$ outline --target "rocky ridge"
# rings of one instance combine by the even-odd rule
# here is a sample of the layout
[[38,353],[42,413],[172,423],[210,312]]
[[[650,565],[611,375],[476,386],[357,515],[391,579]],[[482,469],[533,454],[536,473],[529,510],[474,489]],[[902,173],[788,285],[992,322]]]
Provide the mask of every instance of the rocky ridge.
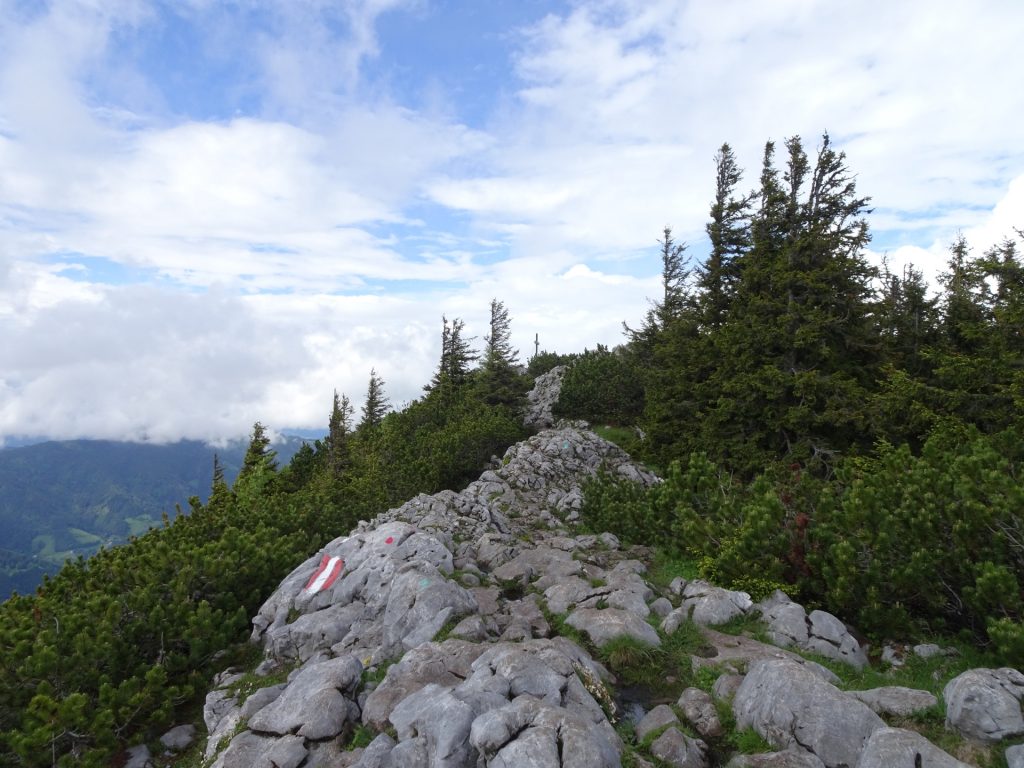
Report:
[[[253,618],[252,642],[262,646],[266,658],[254,673],[226,670],[205,701],[206,764],[215,768],[353,766],[360,768],[597,768],[627,765],[712,766],[966,766],[913,731],[889,727],[882,716],[907,717],[938,705],[929,692],[889,687],[851,694],[839,690],[834,673],[792,651],[810,651],[858,669],[868,663],[866,652],[837,616],[805,609],[779,592],[757,605],[744,593],[677,578],[661,592],[645,579],[647,550],[623,548],[612,534],[581,534],[573,528],[582,503],[581,483],[600,469],[648,486],[659,479],[581,424],[562,423],[510,448],[497,466],[461,491],[422,495],[359,526],[295,568]],[[598,657],[630,637],[636,647],[659,647],[693,624],[708,626],[690,665],[721,670],[712,693],[690,686],[667,702],[626,693]],[[947,727],[971,739],[990,742],[1024,733],[1020,704],[1024,678],[1015,670],[971,670],[946,686]],[[722,708],[778,751],[756,755],[734,755],[722,745]],[[709,628],[745,617],[762,621],[771,644]]]

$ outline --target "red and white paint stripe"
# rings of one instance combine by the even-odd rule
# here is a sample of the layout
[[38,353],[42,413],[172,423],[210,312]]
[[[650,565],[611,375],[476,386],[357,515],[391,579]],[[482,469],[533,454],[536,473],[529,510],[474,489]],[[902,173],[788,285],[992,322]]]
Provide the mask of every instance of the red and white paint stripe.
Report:
[[313,594],[331,586],[337,578],[345,564],[340,557],[324,554],[319,566],[307,583],[304,589],[308,593]]

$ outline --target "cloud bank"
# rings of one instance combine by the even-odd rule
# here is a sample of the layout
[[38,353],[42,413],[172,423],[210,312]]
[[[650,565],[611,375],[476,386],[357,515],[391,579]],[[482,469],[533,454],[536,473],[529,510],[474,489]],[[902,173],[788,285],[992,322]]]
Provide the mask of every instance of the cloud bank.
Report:
[[[621,340],[621,321],[637,322],[658,289],[657,239],[666,224],[701,258],[717,146],[729,140],[754,184],[764,140],[802,134],[810,146],[828,129],[875,204],[873,253],[937,272],[958,229],[980,250],[1024,227],[1024,150],[1017,139],[1024,95],[1002,84],[1023,79],[1013,34],[1024,25],[1024,7],[1014,2],[837,4],[819,0],[705,2],[603,0],[521,5],[511,22],[473,4],[388,0],[242,3],[54,0],[0,4],[0,389],[0,434],[166,440],[188,437],[216,440],[244,434],[257,418],[277,428],[322,428],[335,387],[361,402],[371,366],[382,374],[395,404],[415,398],[437,362],[441,315],[465,317],[469,332],[483,336],[489,299],[503,299],[512,314],[514,340],[526,358],[537,334],[542,348],[566,352]],[[439,54],[416,56],[433,39],[456,40]]]

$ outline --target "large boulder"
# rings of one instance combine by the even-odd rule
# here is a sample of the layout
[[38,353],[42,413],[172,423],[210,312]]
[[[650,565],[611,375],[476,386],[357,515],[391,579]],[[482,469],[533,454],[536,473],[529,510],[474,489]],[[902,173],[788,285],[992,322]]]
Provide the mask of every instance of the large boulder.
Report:
[[864,704],[848,696],[803,666],[784,660],[765,660],[754,663],[736,693],[733,708],[739,728],[751,727],[776,748],[802,750],[813,753],[829,768],[849,768],[856,765],[865,745],[873,732],[886,726],[880,717]]
[[248,724],[250,730],[279,735],[296,734],[312,739],[324,739],[333,737],[341,733],[347,723],[358,719],[360,711],[352,699],[360,681],[363,667],[357,659],[348,656],[307,665],[300,670],[277,698],[250,718]]
[[622,637],[629,637],[652,646],[659,646],[661,642],[656,630],[634,613],[619,609],[609,608],[605,609],[581,608],[570,614],[566,623],[588,635],[593,643],[600,647],[615,639]]
[[1024,696],[1024,675],[1012,668],[988,669],[979,668],[966,671],[949,682],[942,693],[947,707],[946,726],[971,739],[989,743],[1024,734],[1024,719],[1021,708],[1021,701]]

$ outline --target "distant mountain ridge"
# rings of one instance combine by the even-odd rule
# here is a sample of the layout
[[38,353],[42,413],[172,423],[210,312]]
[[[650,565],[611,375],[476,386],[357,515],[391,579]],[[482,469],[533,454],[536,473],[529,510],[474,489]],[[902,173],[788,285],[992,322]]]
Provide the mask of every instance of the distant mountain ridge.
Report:
[[[41,583],[43,575],[56,573],[66,559],[94,554],[100,547],[116,544],[161,524],[164,513],[173,518],[178,507],[187,512],[191,495],[205,500],[210,490],[214,454],[218,456],[229,482],[237,475],[248,443],[240,439],[220,449],[195,440],[160,445],[100,440],[47,441],[0,451],[0,599],[5,599],[13,592],[30,593]],[[297,437],[288,437],[274,446],[281,464],[286,463],[305,441]]]

